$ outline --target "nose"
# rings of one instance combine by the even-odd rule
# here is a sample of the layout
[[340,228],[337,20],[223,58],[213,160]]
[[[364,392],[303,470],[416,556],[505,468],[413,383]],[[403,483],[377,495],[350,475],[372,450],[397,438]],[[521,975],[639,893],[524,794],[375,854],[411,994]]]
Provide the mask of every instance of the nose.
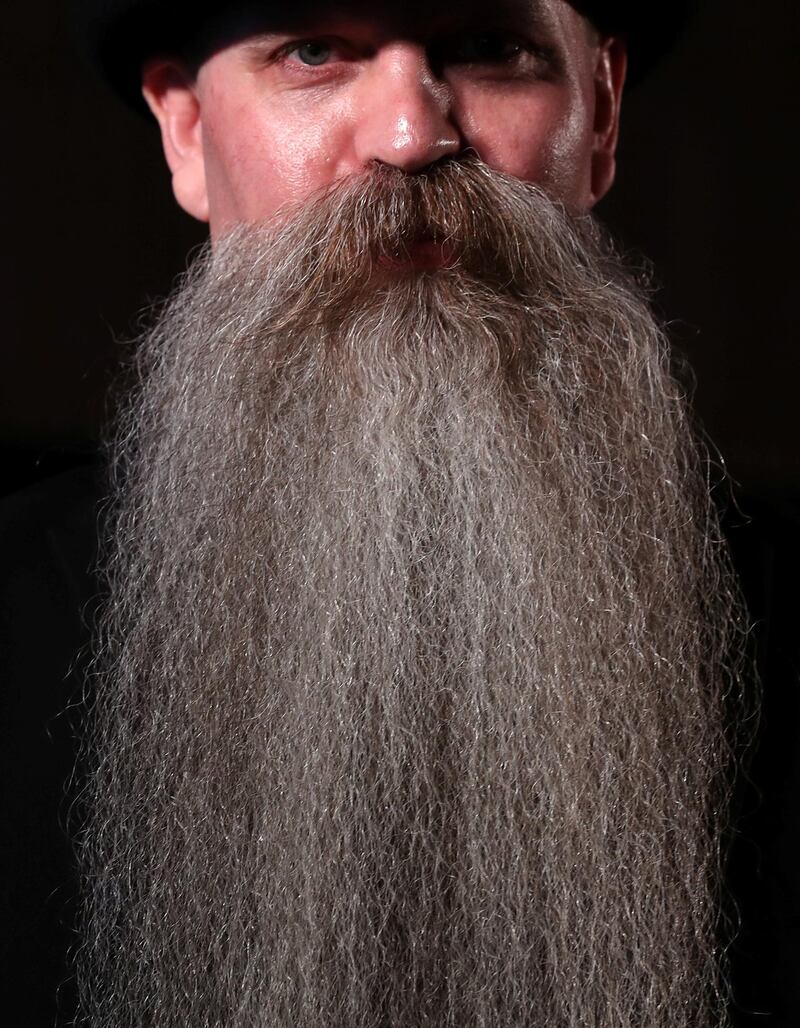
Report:
[[424,48],[404,43],[387,47],[376,54],[369,72],[362,80],[362,91],[355,141],[356,158],[363,168],[376,161],[413,173],[447,156],[460,152],[464,147],[461,135],[453,121],[451,91],[449,85],[433,76]]

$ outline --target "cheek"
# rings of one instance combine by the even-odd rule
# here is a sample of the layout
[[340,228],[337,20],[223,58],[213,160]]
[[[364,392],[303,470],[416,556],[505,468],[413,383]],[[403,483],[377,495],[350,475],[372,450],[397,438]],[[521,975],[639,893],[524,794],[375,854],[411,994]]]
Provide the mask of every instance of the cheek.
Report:
[[267,220],[280,209],[302,200],[330,183],[335,175],[337,146],[335,126],[329,118],[300,117],[293,109],[246,97],[237,104],[227,102],[215,108],[214,117],[205,121],[203,138],[209,200],[211,230],[213,236],[236,222]]
[[490,98],[476,96],[464,108],[467,141],[491,167],[521,179],[538,184],[553,198],[575,209],[586,206],[591,183],[591,162],[593,143],[593,114],[583,93],[553,87],[540,88],[535,95],[524,97]]

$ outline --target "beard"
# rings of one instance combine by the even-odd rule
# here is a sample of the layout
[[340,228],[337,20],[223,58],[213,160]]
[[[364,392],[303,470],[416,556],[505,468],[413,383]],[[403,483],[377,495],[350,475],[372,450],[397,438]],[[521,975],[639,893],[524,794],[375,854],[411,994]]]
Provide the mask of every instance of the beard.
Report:
[[[108,595],[95,665],[97,690],[86,733],[85,917],[78,966],[82,1019],[95,1026],[459,1026],[693,1026],[726,1023],[723,964],[717,939],[720,840],[727,794],[726,697],[736,679],[736,595],[685,406],[645,296],[590,218],[571,219],[536,189],[465,160],[414,177],[382,168],[339,186],[272,225],[240,228],[200,258],[138,350],[141,382],[120,417],[113,449],[115,478],[106,560]],[[402,260],[415,241],[433,239],[449,257],[443,266],[423,273]]]

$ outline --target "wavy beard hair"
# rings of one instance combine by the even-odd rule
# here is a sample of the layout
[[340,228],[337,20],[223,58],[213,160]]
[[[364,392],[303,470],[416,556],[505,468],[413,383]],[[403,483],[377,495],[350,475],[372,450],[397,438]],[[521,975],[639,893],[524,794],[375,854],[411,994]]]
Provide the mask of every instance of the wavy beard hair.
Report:
[[[493,1026],[681,1028],[726,1024],[723,962],[717,940],[720,849],[730,760],[725,714],[736,672],[736,592],[711,506],[702,458],[646,297],[589,217],[571,219],[537,189],[464,159],[412,176],[378,166],[269,225],[237,229],[198,261],[139,348],[140,383],[120,418],[114,448],[115,481],[106,562],[108,596],[95,665],[96,691],[86,734],[85,917],[78,966],[82,1022],[100,1028],[399,1028]],[[412,243],[440,240],[449,264],[424,272],[401,263]]]

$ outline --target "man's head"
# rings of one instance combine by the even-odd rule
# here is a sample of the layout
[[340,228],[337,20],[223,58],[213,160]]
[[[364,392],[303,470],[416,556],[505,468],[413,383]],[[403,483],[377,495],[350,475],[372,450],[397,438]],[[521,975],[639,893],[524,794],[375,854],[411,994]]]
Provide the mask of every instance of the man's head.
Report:
[[120,418],[106,568],[109,591],[96,663],[97,698],[87,735],[86,916],[80,978],[85,1015],[94,1028],[148,1025],[231,1028],[601,1026],[680,1028],[725,1021],[715,899],[728,758],[724,690],[736,680],[735,597],[681,391],[644,295],[586,212],[610,184],[625,52],[558,0],[474,20],[476,8],[418,10],[305,9],[290,32],[237,17],[214,23],[181,59],[154,57],[145,67],[145,93],[161,121],[180,201],[211,223],[214,242],[140,346],[141,385]]
[[415,174],[442,159],[472,153],[493,169],[536,184],[574,211],[588,210],[608,189],[613,179],[620,98],[625,74],[625,51],[620,40],[603,36],[565,0],[501,0],[489,9],[482,0],[455,5],[389,2],[377,5],[351,0],[342,4],[305,2],[268,17],[248,8],[226,15],[208,29],[205,53],[197,70],[181,59],[157,57],[146,62],[143,79],[145,97],[159,121],[177,199],[193,216],[210,221],[213,237],[237,223],[264,220],[349,176],[366,173],[378,163]]
[[404,0],[330,2],[326,0],[238,0],[233,4],[215,0],[84,0],[76,5],[82,33],[93,59],[112,86],[133,106],[143,106],[140,88],[159,122],[178,200],[193,216],[210,221],[213,238],[237,221],[261,219],[379,161],[413,172],[447,155],[473,151],[492,168],[544,186],[550,196],[576,210],[588,210],[612,185],[622,83],[638,80],[675,40],[695,0],[659,0],[646,6],[631,0],[503,0],[499,3]]

